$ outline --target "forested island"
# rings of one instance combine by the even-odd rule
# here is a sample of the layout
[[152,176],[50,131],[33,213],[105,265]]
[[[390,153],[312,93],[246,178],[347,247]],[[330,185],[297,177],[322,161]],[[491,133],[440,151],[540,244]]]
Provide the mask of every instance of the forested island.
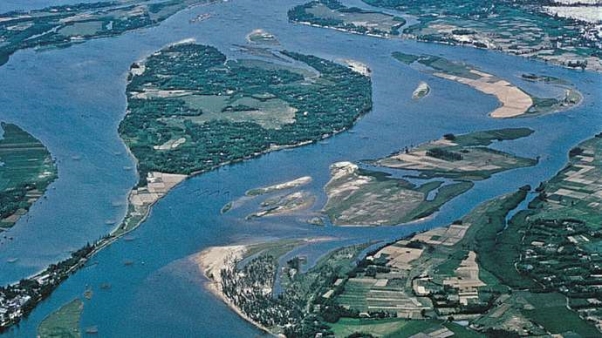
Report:
[[318,141],[351,127],[358,118],[372,108],[370,79],[342,65],[312,56],[283,51],[282,57],[311,67],[312,71],[294,65],[266,62],[247,63],[228,59],[214,47],[192,44],[178,44],[153,54],[141,64],[134,64],[127,89],[128,101],[128,113],[119,127],[120,134],[137,159],[142,186],[150,172],[186,174],[207,171],[223,164],[243,160],[269,151]]
[[138,0],[86,3],[71,5],[54,6],[42,9],[25,12],[17,11],[0,14],[0,66],[6,63],[11,55],[19,50],[31,48],[61,48],[95,38],[115,36],[130,31],[158,24],[178,12],[190,6],[212,2],[217,0],[162,0],[158,1]]
[[480,180],[489,178],[493,174],[517,168],[533,166],[537,164],[537,160],[517,156],[487,147],[495,142],[510,141],[526,137],[532,134],[533,130],[526,128],[508,128],[495,130],[482,131],[459,135],[451,134],[445,134],[441,139],[425,143],[413,148],[408,148],[384,158],[371,162],[377,165],[390,168],[415,170],[419,172],[419,176],[425,178],[441,177],[462,180]]

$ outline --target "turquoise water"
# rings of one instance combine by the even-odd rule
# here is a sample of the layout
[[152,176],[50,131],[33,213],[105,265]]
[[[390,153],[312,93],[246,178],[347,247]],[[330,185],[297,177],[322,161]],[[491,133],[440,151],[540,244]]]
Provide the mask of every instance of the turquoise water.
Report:
[[[129,65],[168,44],[188,37],[217,47],[230,57],[251,57],[235,49],[235,44],[246,44],[245,34],[260,27],[276,35],[285,49],[332,59],[351,58],[367,63],[373,71],[374,110],[360,120],[350,133],[343,133],[324,143],[273,153],[187,180],[156,205],[147,221],[132,234],[134,241],[120,240],[94,257],[89,264],[60,286],[57,291],[7,336],[32,337],[41,319],[91,286],[95,296],[85,304],[82,328],[96,325],[103,337],[215,337],[252,336],[260,333],[202,288],[203,278],[189,257],[209,246],[289,237],[332,236],[338,240],[309,246],[301,251],[315,258],[340,244],[366,240],[391,240],[418,230],[445,225],[458,218],[483,201],[527,184],[535,185],[555,174],[566,162],[566,152],[576,144],[602,130],[599,90],[602,86],[600,75],[566,70],[531,61],[475,49],[372,38],[287,23],[286,11],[298,1],[238,0],[184,11],[156,27],[126,34],[116,38],[95,40],[63,50],[17,52],[0,71],[0,120],[19,124],[47,145],[59,164],[59,177],[43,199],[33,207],[29,217],[9,232],[15,239],[0,241],[0,283],[6,283],[28,276],[111,230],[106,222],[123,218],[127,193],[136,180],[135,173],[123,168],[134,165],[116,131],[125,109],[125,79]],[[246,190],[309,175],[315,179],[308,187],[319,196],[314,211],[326,200],[321,188],[328,180],[328,165],[341,160],[356,161],[378,157],[450,133],[519,126],[531,127],[536,131],[530,138],[501,143],[495,146],[523,156],[542,156],[538,166],[496,175],[445,206],[431,221],[406,226],[379,228],[342,228],[309,226],[297,215],[250,221],[241,220],[248,210],[238,209],[221,216],[219,211],[226,202],[243,195]],[[497,104],[495,100],[463,85],[422,74],[392,59],[390,53],[397,50],[413,53],[428,53],[471,62],[485,71],[513,81],[523,72],[533,72],[565,78],[577,84],[586,97],[583,105],[571,111],[534,118],[495,121],[486,116]],[[420,80],[430,83],[432,94],[418,103],[410,98]],[[203,23],[190,24],[188,20],[208,11],[214,15]],[[99,287],[105,282],[112,286],[106,291]],[[123,264],[127,259],[135,263],[129,267]],[[11,258],[19,258],[14,264],[6,261]],[[544,94],[546,89],[532,88]]]

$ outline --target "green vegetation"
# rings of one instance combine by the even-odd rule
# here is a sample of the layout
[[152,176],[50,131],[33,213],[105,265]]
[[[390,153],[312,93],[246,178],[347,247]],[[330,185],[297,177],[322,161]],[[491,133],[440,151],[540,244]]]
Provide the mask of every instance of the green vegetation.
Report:
[[493,174],[512,169],[536,165],[536,160],[514,156],[488,147],[492,142],[513,140],[531,135],[533,131],[527,128],[507,128],[498,130],[481,131],[462,135],[447,134],[441,140],[429,142],[376,161],[374,162],[379,165],[392,168],[418,170],[421,177],[443,177],[466,181],[480,180],[489,178]]
[[[497,130],[483,131],[462,135],[446,134],[442,140],[430,142],[372,162],[377,165],[397,169],[419,170],[421,178],[436,179],[419,186],[411,183],[405,179],[395,178],[381,171],[360,169],[357,165],[347,162],[334,163],[331,167],[331,179],[324,188],[329,198],[323,209],[334,225],[392,225],[404,223],[428,217],[439,210],[441,206],[472,188],[473,181],[486,179],[496,173],[513,169],[536,165],[536,160],[515,156],[486,147],[495,141],[513,140],[531,135],[533,131],[527,128],[509,128]],[[450,178],[455,181],[444,185],[443,178]]]
[[495,306],[495,300],[502,296],[508,289],[497,284],[498,280],[492,277],[483,278],[488,272],[479,268],[480,257],[487,252],[483,240],[488,234],[500,231],[509,212],[515,208],[525,199],[529,188],[525,187],[514,193],[508,194],[482,204],[472,211],[465,217],[446,228],[438,228],[400,240],[370,253],[336,286],[343,291],[334,295],[334,301],[343,308],[358,311],[362,319],[347,315],[331,326],[334,332],[343,337],[358,332],[369,333],[379,337],[411,336],[420,332],[428,334],[441,329],[440,334],[456,334],[461,337],[478,337],[484,335],[453,323],[444,322],[450,317],[472,320],[475,314],[483,314]]
[[521,278],[516,271],[513,260],[512,241],[504,237],[504,230],[507,226],[506,217],[509,211],[517,207],[520,202],[524,200],[529,188],[524,188],[517,194],[501,201],[502,208],[489,210],[478,214],[478,218],[466,217],[465,221],[482,225],[474,235],[474,240],[470,247],[479,255],[477,260],[482,267],[501,281],[507,286],[520,288],[533,287],[534,284]]
[[370,11],[366,11],[356,7],[349,8],[344,6],[337,0],[316,0],[303,5],[296,6],[288,12],[288,19],[294,22],[310,24],[319,26],[339,29],[352,32],[382,36],[399,35],[399,28],[403,26],[406,22],[403,18],[379,12]]
[[412,64],[420,59],[420,56],[416,55],[403,53],[399,52],[394,52],[393,51],[392,56],[399,61],[408,65]]
[[49,184],[57,178],[57,168],[51,157],[51,155],[41,142],[15,125],[2,123],[1,126],[4,132],[3,137],[0,141],[0,232],[5,228],[11,227],[22,216],[26,213],[34,202],[43,195]]
[[475,146],[488,146],[494,142],[509,141],[518,139],[530,136],[533,132],[533,130],[526,128],[507,128],[495,130],[479,131],[466,134],[450,136],[448,133],[447,138],[453,138],[454,142],[464,147]]
[[102,243],[107,243],[112,237],[109,235],[104,238],[93,245],[88,243],[82,248],[72,253],[70,257],[58,263],[50,265],[47,269],[28,279],[23,279],[17,283],[5,286],[0,288],[0,307],[9,311],[0,314],[0,333],[3,332],[11,326],[19,322],[23,317],[28,315],[36,306],[40,302],[49,296],[58,286],[63,281],[73,272],[84,265],[88,259]]
[[226,269],[221,270],[222,292],[244,313],[254,321],[270,329],[274,333],[282,333],[288,337],[315,337],[317,333],[327,334],[331,332],[326,322],[336,322],[341,315],[348,312],[329,301],[324,295],[337,293],[331,286],[340,277],[344,277],[352,268],[352,264],[359,254],[368,245],[357,245],[336,250],[328,254],[306,273],[300,273],[301,258],[297,257],[290,260],[283,268],[282,284],[283,292],[276,297],[272,295],[274,283],[278,269],[278,258],[294,247],[295,243],[283,246],[278,242],[267,247],[261,245],[256,249],[248,251],[245,256],[251,259],[241,264],[236,262]]
[[455,161],[459,161],[463,160],[463,156],[461,154],[448,150],[440,148],[432,148],[428,150],[427,149],[426,155],[432,157],[440,159],[451,162]]
[[[127,92],[129,112],[120,126],[120,134],[139,162],[138,169],[143,181],[149,171],[188,174],[209,170],[223,164],[252,157],[271,150],[317,141],[351,127],[357,118],[371,109],[371,86],[370,79],[335,63],[315,57],[282,51],[282,56],[302,62],[313,68],[314,72],[310,75],[304,70],[263,62],[250,66],[234,61],[226,61],[226,57],[213,47],[191,44],[179,44],[167,48],[150,56],[143,65],[133,65]],[[269,114],[270,123],[260,119]],[[273,105],[275,109],[267,109],[265,105]],[[246,109],[235,109],[245,104]]]
[[452,0],[443,2],[436,0],[417,1],[397,0],[362,0],[371,5],[395,9],[417,17],[418,23],[404,29],[403,36],[407,38],[430,42],[464,45],[503,51],[510,54],[539,59],[573,68],[585,68],[598,71],[602,70],[600,60],[601,55],[595,25],[580,21],[546,14],[544,6],[556,6],[561,5],[551,1],[544,2],[532,0],[519,1],[491,0],[486,1],[468,0]]
[[[415,185],[406,180],[392,177],[387,173],[362,169],[349,162],[340,162],[331,166],[331,179],[324,188],[329,198],[323,209],[333,224],[342,225],[394,225],[408,222],[428,216],[439,210],[441,206],[469,189],[473,186],[472,182],[462,182],[441,186],[444,182],[440,181],[428,182],[421,186]],[[431,192],[436,192],[435,197],[429,201],[428,197]]]
[[38,328],[38,337],[43,338],[77,338],[81,337],[80,326],[80,318],[85,304],[78,298],[70,302],[48,316],[41,322]]
[[393,52],[392,56],[399,61],[408,65],[410,65],[416,62],[440,72],[451,75],[472,79],[478,79],[480,76],[471,72],[472,68],[462,63],[454,62],[439,56],[429,55],[425,54],[419,55],[407,54],[399,52]]
[[479,253],[479,263],[495,277],[488,280],[516,290],[505,297],[499,307],[477,321],[478,325],[484,327],[502,327],[518,332],[518,323],[534,323],[538,326],[529,326],[528,334],[576,334],[583,337],[600,336],[599,332],[594,325],[602,316],[602,296],[599,290],[601,234],[600,227],[602,223],[598,207],[602,204],[600,180],[602,164],[602,133],[580,144],[571,150],[568,165],[549,181],[541,184],[536,190],[539,194],[529,205],[528,209],[518,212],[507,224],[499,221],[500,217],[488,219],[493,226],[485,228],[477,234],[477,249]]
[[[595,336],[595,328],[581,318],[597,321],[602,315],[602,295],[598,288],[600,272],[600,250],[602,218],[598,209],[602,202],[600,180],[602,173],[602,137],[598,136],[582,143],[571,151],[568,165],[552,179],[538,186],[539,196],[530,203],[529,208],[516,214],[506,228],[498,226],[497,233],[491,232],[484,241],[482,260],[483,266],[505,284],[515,288],[526,289],[539,293],[528,300],[533,305],[532,310],[524,312],[527,317],[540,324],[552,333],[562,333],[569,329],[583,336]],[[551,319],[560,316],[573,324],[567,325]],[[563,295],[557,294],[559,290]]]
[[191,5],[207,2],[207,0],[162,0],[151,3],[145,0],[127,0],[129,1],[86,3],[73,5],[55,6],[27,12],[12,12],[0,14],[0,65],[6,63],[11,55],[20,49],[36,48],[65,47],[94,38],[116,36],[128,31],[147,27],[158,24],[179,11]]
[[304,242],[301,240],[289,239],[291,240],[282,240],[251,245],[247,249],[245,253],[245,257],[251,257],[259,254],[263,254],[277,258],[282,256],[299,246]]
[[551,293],[520,293],[535,309],[524,311],[526,317],[545,328],[549,332],[556,334],[576,334],[582,337],[593,337],[600,336],[600,332],[594,326],[580,318],[578,313],[567,308],[567,302],[566,297],[558,293],[553,292]]
[[551,83],[563,85],[570,85],[570,82],[567,81],[562,79],[550,76],[544,75],[539,75],[532,73],[526,73],[521,75],[521,79],[531,82],[538,82]]
[[413,335],[437,326],[441,325],[441,321],[435,320],[410,320],[394,318],[381,319],[363,318],[341,318],[338,322],[334,323],[332,327],[335,337],[347,337],[355,333],[363,333],[370,334],[377,337],[409,337]]
[[475,184],[471,182],[458,182],[453,184],[444,185],[437,190],[435,197],[431,200],[426,200],[408,215],[407,218],[412,220],[421,219],[429,216],[440,209],[440,207],[456,197],[471,189]]

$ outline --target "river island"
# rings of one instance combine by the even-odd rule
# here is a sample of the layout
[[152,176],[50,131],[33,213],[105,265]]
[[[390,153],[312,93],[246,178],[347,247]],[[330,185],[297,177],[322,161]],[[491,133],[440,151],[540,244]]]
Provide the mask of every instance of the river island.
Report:
[[[5,329],[16,323],[54,290],[67,277],[85,264],[92,255],[134,229],[147,217],[152,206],[172,188],[190,176],[212,170],[220,166],[256,157],[268,152],[317,142],[350,128],[364,114],[372,108],[371,79],[347,66],[313,56],[281,51],[278,59],[287,60],[282,62],[255,60],[229,60],[214,47],[188,43],[179,43],[152,54],[144,61],[132,64],[128,77],[128,111],[119,128],[120,135],[138,161],[139,185],[130,192],[128,210],[123,222],[107,236],[72,253],[71,257],[49,267],[35,276],[1,288],[2,301],[10,305],[2,318],[1,329]],[[287,208],[298,201],[285,202]],[[306,178],[292,185],[306,182]]]

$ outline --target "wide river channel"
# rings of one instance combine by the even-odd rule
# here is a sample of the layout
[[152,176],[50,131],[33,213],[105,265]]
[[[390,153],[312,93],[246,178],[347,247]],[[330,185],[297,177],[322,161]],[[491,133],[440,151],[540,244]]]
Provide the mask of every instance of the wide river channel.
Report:
[[[329,236],[335,239],[301,249],[312,260],[340,245],[371,240],[393,240],[416,231],[445,225],[467,213],[479,203],[527,184],[536,186],[565,166],[569,149],[602,130],[602,78],[598,74],[568,70],[524,59],[476,49],[375,38],[288,23],[286,12],[305,0],[283,1],[236,0],[184,10],[158,26],[111,38],[94,40],[65,49],[17,52],[0,70],[0,121],[18,124],[48,146],[58,164],[59,178],[18,224],[0,238],[0,284],[10,283],[31,275],[68,256],[69,252],[108,233],[124,217],[128,192],[136,182],[134,159],[130,157],[116,130],[126,110],[125,86],[128,66],[167,45],[188,38],[217,47],[231,58],[253,58],[235,46],[247,44],[245,36],[254,29],[261,28],[275,34],[284,49],[331,59],[354,59],[367,64],[372,70],[374,108],[353,129],[318,144],[273,153],[189,179],[177,187],[153,207],[150,217],[135,231],[94,256],[86,266],[73,275],[16,327],[4,334],[9,337],[34,337],[39,323],[53,311],[91,288],[93,296],[85,302],[81,328],[96,326],[101,337],[211,337],[256,336],[262,333],[230,311],[222,302],[203,289],[204,278],[189,257],[209,246],[297,237]],[[538,166],[498,174],[448,204],[434,217],[425,222],[392,227],[320,227],[307,224],[299,215],[245,221],[243,216],[251,210],[242,208],[221,216],[221,206],[252,188],[269,185],[308,175],[314,179],[308,188],[319,197],[312,211],[318,213],[326,198],[322,188],[329,178],[329,166],[336,161],[357,161],[381,157],[403,148],[449,134],[507,127],[530,127],[536,132],[530,137],[495,146],[522,156],[541,157]],[[525,72],[555,76],[573,82],[584,95],[584,103],[571,111],[532,118],[493,120],[486,115],[498,105],[496,100],[468,87],[421,73],[394,60],[390,55],[394,51],[440,55],[450,59],[467,61],[485,71],[516,83],[533,94],[550,94],[544,87],[519,80]],[[410,98],[419,81],[429,82],[432,94],[418,102]],[[22,8],[20,1],[9,1],[0,5],[1,12]],[[202,13],[212,13],[211,18],[195,24],[188,21]],[[56,1],[38,0],[31,2],[43,7]],[[369,7],[356,0],[343,3]]]

